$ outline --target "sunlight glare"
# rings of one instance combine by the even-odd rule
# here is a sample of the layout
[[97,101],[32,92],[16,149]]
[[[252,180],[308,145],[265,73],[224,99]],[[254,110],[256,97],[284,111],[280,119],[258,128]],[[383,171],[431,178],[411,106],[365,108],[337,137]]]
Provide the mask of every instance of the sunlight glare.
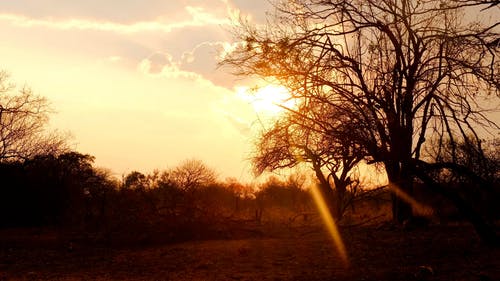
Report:
[[319,211],[325,225],[330,235],[345,266],[349,266],[349,262],[346,250],[339,231],[334,219],[333,218],[319,189],[317,185],[312,185],[311,189],[314,201]]
[[265,114],[274,115],[278,115],[284,111],[288,108],[293,108],[294,102],[291,97],[288,91],[285,87],[272,84],[270,84],[265,86],[254,88],[241,87],[237,89],[239,96],[244,100],[250,103],[253,107],[256,112]]

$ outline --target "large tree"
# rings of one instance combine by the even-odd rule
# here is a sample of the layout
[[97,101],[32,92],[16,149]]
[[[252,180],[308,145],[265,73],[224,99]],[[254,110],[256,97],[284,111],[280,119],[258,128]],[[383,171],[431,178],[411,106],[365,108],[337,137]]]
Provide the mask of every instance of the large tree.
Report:
[[[487,9],[492,1],[390,0],[284,0],[275,1],[276,13],[266,26],[253,26],[243,21],[236,27],[236,35],[243,43],[222,62],[234,67],[237,74],[264,77],[275,81],[287,87],[293,96],[303,102],[319,101],[342,109],[347,105],[351,113],[351,122],[363,124],[368,132],[358,142],[363,145],[374,160],[383,163],[393,190],[411,195],[415,175],[431,185],[423,170],[428,170],[422,154],[427,139],[434,138],[439,140],[438,145],[462,143],[475,144],[481,150],[477,126],[499,128],[484,115],[481,101],[488,98],[497,104],[500,86],[498,54],[499,22],[481,22],[472,20],[483,3]],[[399,223],[412,217],[411,205],[395,194],[393,198],[393,217]],[[483,229],[480,220],[476,220],[476,228]]]

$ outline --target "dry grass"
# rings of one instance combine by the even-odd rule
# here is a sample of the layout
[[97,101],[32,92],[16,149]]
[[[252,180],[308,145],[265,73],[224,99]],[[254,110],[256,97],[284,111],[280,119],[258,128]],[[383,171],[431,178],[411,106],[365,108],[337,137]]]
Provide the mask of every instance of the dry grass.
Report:
[[339,260],[329,237],[319,226],[284,227],[279,231],[275,230],[272,236],[252,237],[243,239],[195,241],[164,245],[137,246],[126,248],[89,247],[62,239],[50,231],[22,230],[0,232],[0,280],[479,280],[500,280],[500,251],[496,248],[488,248],[481,245],[470,226],[435,226],[410,231],[381,225],[343,228],[342,232],[350,260],[350,267],[346,268]]

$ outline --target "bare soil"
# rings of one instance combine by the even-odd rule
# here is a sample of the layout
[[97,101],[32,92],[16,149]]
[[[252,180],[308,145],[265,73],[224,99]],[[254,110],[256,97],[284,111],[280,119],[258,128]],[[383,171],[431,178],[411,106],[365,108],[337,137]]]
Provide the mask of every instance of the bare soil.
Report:
[[52,231],[14,230],[0,232],[0,280],[479,280],[500,280],[500,249],[481,245],[471,227],[462,225],[433,226],[423,229],[406,230],[385,225],[380,226],[346,227],[341,230],[349,258],[349,265],[342,263],[328,234],[321,227],[295,228],[284,228],[278,233],[237,239],[194,241],[171,244],[122,247],[87,246],[77,242],[65,241]]

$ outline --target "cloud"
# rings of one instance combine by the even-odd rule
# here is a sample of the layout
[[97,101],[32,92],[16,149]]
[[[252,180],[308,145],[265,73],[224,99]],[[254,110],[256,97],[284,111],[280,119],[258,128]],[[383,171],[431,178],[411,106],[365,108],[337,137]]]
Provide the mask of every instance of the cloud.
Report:
[[251,1],[245,0],[226,0],[228,12],[233,18],[237,18],[241,16],[250,20],[255,23],[261,24],[266,22],[267,13],[275,10],[269,0],[255,0]]
[[184,53],[179,67],[184,70],[197,73],[211,81],[216,85],[225,87],[231,89],[235,84],[236,77],[232,76],[229,72],[217,68],[217,65],[220,60],[223,53],[228,44],[225,42],[205,42],[200,44],[190,51]]
[[225,42],[231,40],[231,36],[225,29],[223,25],[207,25],[203,26],[194,26],[184,27],[181,29],[177,29],[159,38],[162,50],[166,51],[172,55],[176,59],[181,59],[182,55],[187,52],[191,52],[195,48],[201,44],[209,42]]
[[21,14],[30,18],[41,19],[47,18],[58,19],[76,18],[91,19],[99,21],[108,21],[122,23],[131,23],[141,21],[149,21],[163,18],[173,21],[179,21],[188,16],[188,12],[183,8],[187,6],[200,7],[212,14],[216,15],[220,15],[221,7],[225,7],[224,1],[218,0],[208,0],[204,1],[190,0],[175,1],[155,0],[140,1],[136,0],[74,0],[70,1],[64,0],[17,0],[15,1],[0,1],[0,10],[6,13],[15,14]]
[[[37,38],[39,34],[44,33],[43,40],[58,52],[63,51],[92,55],[97,59],[125,67],[136,66],[144,73],[157,75],[161,72],[170,77],[181,77],[195,79],[202,77],[211,81],[216,85],[230,89],[234,87],[238,78],[231,75],[229,70],[217,68],[217,63],[223,53],[230,49],[232,39],[228,31],[231,22],[230,15],[232,11],[241,11],[246,14],[252,14],[254,18],[259,18],[258,14],[262,15],[262,9],[269,6],[266,0],[251,1],[229,0],[211,0],[202,2],[193,0],[175,1],[154,0],[145,2],[128,0],[114,1],[99,1],[95,0],[79,1],[41,0],[35,1],[20,0],[13,3],[0,3],[0,22],[6,22],[11,28],[16,28],[21,32],[26,33],[25,38],[30,38],[28,31],[32,33],[37,32],[33,38]],[[33,39],[22,39],[30,44],[40,45]],[[131,16],[117,17],[125,11]],[[108,60],[110,56],[120,57],[120,59]],[[161,53],[168,53],[168,57],[164,57]]]
[[145,58],[140,60],[137,65],[137,69],[142,73],[155,76],[173,78],[183,78],[195,81],[213,84],[213,85],[223,87],[230,90],[234,88],[239,80],[226,69],[218,69],[217,64],[230,44],[226,42],[204,42],[195,47],[190,51],[184,52],[180,59],[176,60],[170,53],[164,52],[154,52]]
[[172,60],[172,58],[169,54],[157,52],[152,54],[146,59],[141,62],[143,65],[143,69],[142,67],[144,73],[155,74],[161,73],[162,72],[164,68],[177,69],[177,67]]
[[193,72],[181,70],[179,67],[179,63],[177,63],[172,60],[172,56],[166,53],[156,52],[148,57],[140,61],[138,65],[138,69],[141,73],[149,75],[154,76],[169,78],[182,78],[191,80],[196,81],[203,80],[199,74]]
[[123,60],[123,58],[119,56],[111,56],[107,58],[107,61],[114,63],[117,63]]
[[36,27],[38,26],[55,29],[68,30],[74,29],[79,30],[94,30],[121,33],[156,32],[168,33],[176,29],[193,26],[219,25],[228,24],[228,19],[218,18],[203,9],[204,8],[188,6],[184,8],[188,15],[187,19],[172,22],[156,20],[148,21],[140,21],[126,24],[110,21],[102,21],[90,19],[75,18],[67,19],[53,19],[49,18],[41,19],[31,18],[23,15],[11,14],[0,14],[0,21],[6,21],[13,25],[21,27]]

